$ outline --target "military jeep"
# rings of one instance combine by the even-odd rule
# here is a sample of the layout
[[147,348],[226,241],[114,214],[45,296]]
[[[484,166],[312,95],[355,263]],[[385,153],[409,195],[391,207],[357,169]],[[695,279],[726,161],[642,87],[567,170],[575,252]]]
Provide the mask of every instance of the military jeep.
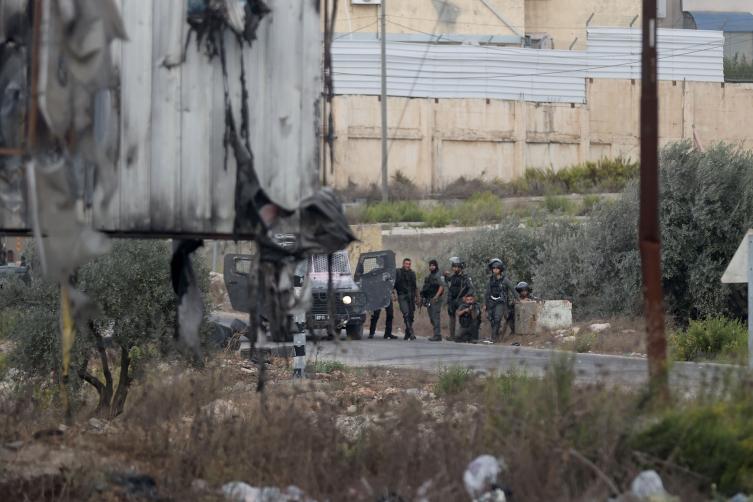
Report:
[[[297,264],[294,275],[294,285],[297,289],[296,294],[301,297],[304,288],[310,288],[312,304],[304,316],[290,316],[285,339],[272,339],[276,342],[291,342],[294,334],[306,331],[309,336],[316,336],[316,332],[324,331],[329,339],[336,334],[332,330],[333,325],[338,334],[343,328],[349,338],[361,340],[367,312],[386,307],[389,303],[396,273],[394,253],[388,250],[361,254],[354,277],[347,251],[338,251],[332,255],[332,289],[335,296],[331,305],[329,299],[329,260],[327,255],[315,255]],[[224,279],[233,309],[242,312],[249,312],[248,281],[252,255],[230,254],[225,256]],[[264,302],[260,302],[259,309],[262,324],[268,322]]]

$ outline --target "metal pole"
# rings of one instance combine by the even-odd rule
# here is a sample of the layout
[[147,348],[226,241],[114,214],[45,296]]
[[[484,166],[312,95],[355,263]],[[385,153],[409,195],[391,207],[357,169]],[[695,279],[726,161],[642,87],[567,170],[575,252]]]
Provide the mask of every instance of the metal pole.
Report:
[[661,243],[658,208],[659,183],[658,174],[658,107],[656,29],[656,0],[643,0],[642,61],[642,85],[641,108],[640,228],[639,232],[646,324],[650,384],[654,392],[663,397],[668,397],[669,393],[666,361],[667,355],[664,320],[662,280],[660,255]]
[[387,121],[387,95],[386,72],[386,15],[385,11],[386,5],[386,0],[381,0],[381,38],[381,96],[382,118],[382,200],[386,202],[389,200],[388,177],[388,159],[387,134],[388,130]]
[[748,238],[748,368],[753,369],[753,235],[749,235]]
[[217,271],[217,265],[218,245],[217,240],[214,240],[213,245],[213,266],[212,271],[216,273]]

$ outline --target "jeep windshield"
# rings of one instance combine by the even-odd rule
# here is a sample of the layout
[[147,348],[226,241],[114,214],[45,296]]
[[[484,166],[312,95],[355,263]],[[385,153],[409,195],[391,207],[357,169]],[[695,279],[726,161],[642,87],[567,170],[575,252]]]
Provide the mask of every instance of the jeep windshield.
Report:
[[[302,276],[307,274],[312,283],[312,287],[326,287],[329,279],[328,255],[314,255],[306,261],[299,264],[295,271],[295,275]],[[332,276],[333,286],[337,289],[345,289],[354,288],[355,284],[353,280],[349,258],[346,251],[338,251],[332,255]]]

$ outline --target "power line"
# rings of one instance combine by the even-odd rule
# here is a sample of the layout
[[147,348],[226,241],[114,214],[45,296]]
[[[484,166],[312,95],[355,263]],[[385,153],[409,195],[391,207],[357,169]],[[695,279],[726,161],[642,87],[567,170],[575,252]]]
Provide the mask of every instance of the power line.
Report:
[[333,38],[333,42],[340,39],[362,30],[374,25],[378,23],[377,22],[376,20],[375,22],[352,31],[345,33],[339,34],[339,36],[335,38]]

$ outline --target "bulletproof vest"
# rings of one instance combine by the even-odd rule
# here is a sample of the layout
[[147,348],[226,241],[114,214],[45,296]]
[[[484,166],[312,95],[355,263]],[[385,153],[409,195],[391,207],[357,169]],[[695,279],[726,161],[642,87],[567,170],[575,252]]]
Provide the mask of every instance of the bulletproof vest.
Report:
[[[460,316],[459,321],[461,327],[467,328],[473,326],[474,320],[472,316],[473,309],[477,308],[475,303],[471,304],[472,310]],[[467,308],[467,304],[463,304],[459,309],[463,309]]]
[[504,275],[498,280],[494,275],[490,280],[490,284],[489,288],[491,296],[501,298],[497,301],[506,302],[507,300],[507,289],[504,283]]
[[456,299],[462,291],[465,280],[465,275],[458,275],[453,273],[450,278],[449,294],[451,299]]
[[413,294],[413,291],[411,291],[411,275],[412,271],[408,272],[401,268],[397,270],[396,280],[394,288],[397,290],[398,294]]
[[439,271],[434,273],[430,273],[424,280],[424,285],[422,291],[422,295],[427,298],[435,297],[439,290],[440,284],[439,285],[438,275]]

